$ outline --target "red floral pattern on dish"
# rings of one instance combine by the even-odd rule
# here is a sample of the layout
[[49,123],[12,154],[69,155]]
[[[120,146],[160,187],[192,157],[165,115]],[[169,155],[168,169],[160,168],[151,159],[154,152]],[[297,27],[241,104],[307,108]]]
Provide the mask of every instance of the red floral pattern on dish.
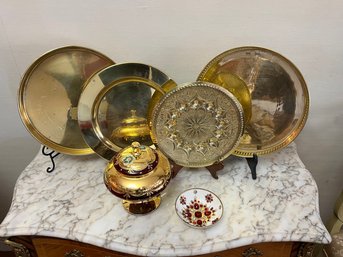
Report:
[[209,203],[213,201],[213,195],[211,194],[207,194],[205,197],[207,203]]
[[185,220],[192,225],[199,227],[203,227],[209,224],[213,224],[217,222],[218,218],[212,220],[216,215],[216,211],[213,207],[209,207],[205,204],[201,203],[198,199],[194,198],[195,199],[191,201],[189,205],[185,205],[187,207],[182,210],[182,214]]
[[186,197],[185,196],[181,196],[179,200],[180,200],[180,204],[185,205],[186,203]]

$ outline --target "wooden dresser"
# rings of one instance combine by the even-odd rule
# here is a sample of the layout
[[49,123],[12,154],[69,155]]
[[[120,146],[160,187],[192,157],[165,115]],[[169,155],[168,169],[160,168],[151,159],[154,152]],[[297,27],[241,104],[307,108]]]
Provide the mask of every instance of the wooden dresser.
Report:
[[[69,240],[46,237],[39,237],[22,236],[9,239],[4,242],[11,247],[18,257],[97,257],[131,257],[138,256],[110,250],[102,248],[92,245]],[[271,243],[261,243],[249,245],[228,250],[193,256],[197,257],[252,257],[256,256],[271,257],[313,257],[314,244],[310,243],[288,242],[273,242]]]

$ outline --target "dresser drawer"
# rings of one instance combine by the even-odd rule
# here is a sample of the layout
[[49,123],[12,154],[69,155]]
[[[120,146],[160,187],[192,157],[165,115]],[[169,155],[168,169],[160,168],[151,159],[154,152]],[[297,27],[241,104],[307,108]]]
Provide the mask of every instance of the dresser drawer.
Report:
[[[113,251],[87,244],[68,240],[52,238],[38,237],[31,239],[38,257],[134,257],[135,255],[126,254]],[[266,257],[288,257],[292,256],[293,242],[274,242],[272,243],[263,243],[245,246],[224,251],[201,255],[197,255],[197,257],[259,257],[257,256]]]
[[274,242],[272,243],[263,243],[250,245],[219,252],[202,255],[197,255],[197,257],[260,257],[258,256],[265,257],[288,257],[292,256],[292,252],[293,244],[292,242]]
[[133,257],[134,255],[125,254],[109,250],[95,246],[83,243],[75,242],[75,241],[59,239],[51,238],[33,238],[32,241],[38,257],[125,257]]

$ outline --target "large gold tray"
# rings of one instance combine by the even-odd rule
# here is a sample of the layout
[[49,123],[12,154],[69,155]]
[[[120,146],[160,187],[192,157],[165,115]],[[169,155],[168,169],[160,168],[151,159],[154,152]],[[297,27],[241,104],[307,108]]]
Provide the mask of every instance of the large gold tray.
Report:
[[[149,65],[137,63],[124,63],[110,66],[102,70],[95,74],[85,83],[85,87],[81,95],[78,107],[78,121],[84,138],[87,143],[97,154],[105,159],[109,160],[119,151],[126,146],[121,144],[126,140],[122,140],[119,144],[113,136],[117,130],[124,130],[124,127],[120,127],[129,120],[138,121],[145,120],[145,128],[133,127],[132,132],[146,131],[147,129],[150,142],[152,144],[149,133],[149,128],[146,120],[148,109],[148,105],[154,90],[164,95],[165,91],[162,88],[163,85],[172,81],[168,76],[161,71]],[[136,141],[141,142],[139,134]]]
[[85,155],[94,152],[85,142],[82,137],[77,120],[77,106],[83,83],[96,71],[115,63],[104,55],[94,50],[78,46],[66,46],[47,52],[35,61],[27,70],[21,82],[18,94],[18,106],[21,118],[28,131],[41,143],[56,151],[67,154],[76,155]]
[[287,59],[281,55],[270,50],[258,47],[242,47],[230,50],[223,53],[211,60],[199,75],[198,80],[211,82],[216,81],[217,77],[221,74],[235,75],[242,79],[247,85],[251,94],[252,102],[252,112],[250,121],[245,124],[245,131],[240,143],[233,154],[244,157],[250,157],[254,155],[261,155],[270,153],[284,147],[294,140],[304,126],[307,119],[309,108],[309,96],[307,87],[304,79],[299,70]]
[[223,160],[231,154],[237,145],[243,132],[243,109],[240,103],[230,92],[219,86],[208,82],[193,82],[180,85],[175,89],[164,95],[154,109],[152,119],[152,130],[153,138],[159,149],[172,160],[179,165],[187,167],[204,167],[209,166]]

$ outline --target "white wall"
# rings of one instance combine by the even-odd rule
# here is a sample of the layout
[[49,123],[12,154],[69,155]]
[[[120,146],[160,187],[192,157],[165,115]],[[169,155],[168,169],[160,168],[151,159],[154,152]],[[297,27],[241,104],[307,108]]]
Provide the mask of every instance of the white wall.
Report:
[[154,0],[133,0],[129,1],[109,0],[89,1],[73,0],[46,1],[40,0],[23,1],[15,0],[0,0],[0,135],[0,221],[4,217],[9,207],[14,183],[21,171],[29,162],[39,149],[39,145],[24,128],[18,114],[16,104],[16,94],[21,77],[29,65],[42,54],[48,50],[66,45],[79,45],[93,48],[107,55],[117,62],[143,62],[157,67],[179,82],[194,81],[205,64],[216,55],[231,48],[246,45],[254,45],[269,48],[284,55],[297,65],[308,83],[311,99],[310,115],[306,126],[296,141],[301,158],[312,173],[319,186],[321,214],[325,222],[330,218],[334,202],[343,187],[343,138],[343,85],[343,0],[322,1],[316,0],[260,1],[242,0],[238,1],[218,0],[207,1],[201,0],[176,0],[172,1]]

